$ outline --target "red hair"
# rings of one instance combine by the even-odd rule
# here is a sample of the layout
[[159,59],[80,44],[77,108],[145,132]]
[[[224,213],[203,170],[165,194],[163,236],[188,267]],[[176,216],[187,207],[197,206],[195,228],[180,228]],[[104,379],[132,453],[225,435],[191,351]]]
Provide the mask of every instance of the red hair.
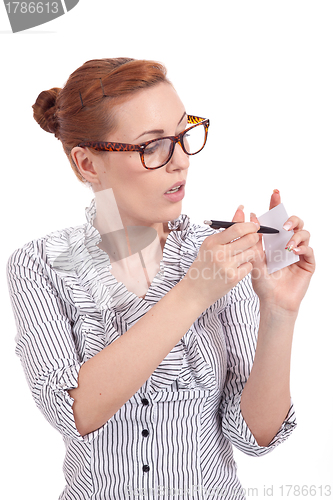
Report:
[[166,70],[163,65],[155,61],[139,60],[128,58],[115,58],[113,59],[100,59],[88,61],[71,74],[63,88],[54,88],[40,93],[33,107],[34,117],[38,124],[46,131],[54,134],[62,143],[65,152],[78,179],[83,183],[87,182],[80,173],[70,154],[73,147],[84,141],[103,141],[116,127],[116,120],[112,108],[138,91],[155,85],[162,82],[170,83],[166,76]]

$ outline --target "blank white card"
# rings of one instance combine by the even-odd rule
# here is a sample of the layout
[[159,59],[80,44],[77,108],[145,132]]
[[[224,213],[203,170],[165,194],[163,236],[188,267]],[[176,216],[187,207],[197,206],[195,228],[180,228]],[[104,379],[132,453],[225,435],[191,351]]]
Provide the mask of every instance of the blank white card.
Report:
[[278,229],[280,233],[276,234],[263,234],[264,245],[267,263],[268,274],[271,274],[292,264],[299,261],[299,257],[293,253],[285,249],[286,246],[292,237],[294,233],[293,231],[287,231],[282,227],[288,219],[287,213],[283,204],[280,204],[258,218],[260,224]]

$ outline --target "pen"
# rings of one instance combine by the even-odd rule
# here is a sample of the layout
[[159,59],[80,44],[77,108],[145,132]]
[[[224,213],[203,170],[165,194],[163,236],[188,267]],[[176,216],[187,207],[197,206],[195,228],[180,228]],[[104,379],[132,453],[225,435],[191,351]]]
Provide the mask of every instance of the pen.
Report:
[[[213,229],[228,228],[238,222],[230,222],[214,220],[205,220],[204,223],[207,224]],[[279,233],[279,230],[270,227],[264,226],[260,226],[258,233],[269,234],[275,234]]]

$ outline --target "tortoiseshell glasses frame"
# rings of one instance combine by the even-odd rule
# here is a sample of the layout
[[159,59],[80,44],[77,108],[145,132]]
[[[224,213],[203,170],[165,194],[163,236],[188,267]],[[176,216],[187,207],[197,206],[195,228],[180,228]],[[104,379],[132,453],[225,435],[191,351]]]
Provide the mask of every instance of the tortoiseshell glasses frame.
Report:
[[[113,142],[86,141],[78,144],[78,147],[87,147],[98,151],[121,152],[139,152],[140,154],[142,164],[144,168],[151,170],[163,167],[165,165],[169,162],[173,154],[176,143],[180,145],[183,151],[188,155],[194,155],[200,152],[204,147],[206,143],[208,134],[209,120],[192,115],[187,116],[188,124],[192,124],[192,125],[176,136],[168,136],[148,141],[137,145]],[[168,142],[166,140],[170,140],[170,147],[165,160],[160,166],[148,167],[145,162],[144,156],[146,148],[150,145],[150,151],[153,151],[153,143],[160,141]],[[199,126],[204,126],[203,142],[199,149],[192,153],[186,149],[186,145],[184,143],[184,138],[189,131]]]

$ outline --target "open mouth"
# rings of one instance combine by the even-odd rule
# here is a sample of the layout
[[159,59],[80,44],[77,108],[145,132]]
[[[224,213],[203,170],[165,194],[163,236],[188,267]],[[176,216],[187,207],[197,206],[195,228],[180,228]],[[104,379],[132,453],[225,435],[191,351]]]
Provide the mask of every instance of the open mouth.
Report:
[[166,192],[166,194],[169,194],[177,192],[182,186],[180,185],[178,186],[173,188]]
[[179,191],[185,184],[185,180],[182,180],[177,182],[170,187],[169,190],[164,193],[165,194],[173,194]]
[[165,191],[164,195],[169,201],[173,202],[177,202],[183,199],[183,198],[185,194],[185,189],[184,187],[185,183],[181,184],[179,184],[173,187],[166,192]]

